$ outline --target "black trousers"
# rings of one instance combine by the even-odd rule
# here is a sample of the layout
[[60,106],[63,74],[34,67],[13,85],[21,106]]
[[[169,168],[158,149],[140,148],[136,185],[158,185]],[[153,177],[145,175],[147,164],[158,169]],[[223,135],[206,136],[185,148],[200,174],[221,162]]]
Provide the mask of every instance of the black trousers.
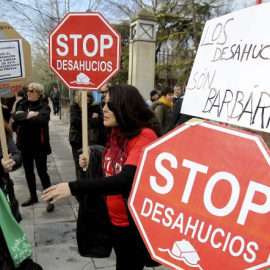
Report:
[[115,226],[111,224],[111,231],[112,243],[116,256],[116,270],[142,270],[146,264],[148,253],[143,241],[139,235],[139,232],[133,227],[123,227]]
[[51,186],[50,178],[47,172],[47,154],[43,151],[33,151],[29,150],[27,151],[22,151],[22,155],[23,165],[28,186],[29,190],[31,196],[36,196],[36,179],[34,171],[34,160],[35,162],[38,174],[42,184],[43,189],[45,189]]
[[53,103],[53,108],[54,114],[58,114],[59,112],[59,103]]

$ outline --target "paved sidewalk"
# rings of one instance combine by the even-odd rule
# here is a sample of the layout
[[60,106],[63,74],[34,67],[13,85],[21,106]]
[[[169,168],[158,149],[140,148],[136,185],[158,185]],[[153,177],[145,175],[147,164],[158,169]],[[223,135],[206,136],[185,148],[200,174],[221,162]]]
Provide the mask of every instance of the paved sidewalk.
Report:
[[[78,252],[76,242],[76,224],[78,204],[74,197],[68,198],[56,203],[54,211],[51,213],[46,212],[46,203],[40,200],[42,189],[37,173],[37,186],[39,199],[39,203],[33,205],[28,207],[19,207],[23,218],[21,225],[28,236],[34,250],[33,260],[40,264],[44,270],[96,270],[100,269],[105,270],[115,270],[115,255],[112,253],[111,257],[104,259],[96,259],[81,257]],[[69,125],[63,121],[59,120],[58,116],[51,115],[50,128],[50,138],[52,150],[52,154],[48,158],[48,170],[52,184],[71,181],[75,180],[75,170],[68,138]],[[10,174],[15,184],[15,192],[20,204],[29,197],[29,193],[24,175],[24,171],[21,167],[20,169]],[[163,270],[170,269],[163,266],[155,268],[145,268],[145,270]]]

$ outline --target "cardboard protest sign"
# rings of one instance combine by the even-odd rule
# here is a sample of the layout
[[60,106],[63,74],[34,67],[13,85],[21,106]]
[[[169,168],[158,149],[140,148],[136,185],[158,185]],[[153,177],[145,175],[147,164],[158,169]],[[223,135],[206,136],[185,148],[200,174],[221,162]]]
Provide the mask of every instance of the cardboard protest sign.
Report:
[[0,81],[8,80],[12,79],[21,78],[25,78],[24,61],[22,50],[22,44],[21,40],[0,40]]
[[202,36],[190,77],[187,85],[186,92],[181,112],[185,114],[232,124],[262,131],[269,132],[270,128],[270,78],[269,74],[270,68],[270,47],[268,26],[270,23],[269,11],[270,13],[270,3],[266,3],[248,8],[214,19],[207,21]]
[[11,91],[10,88],[2,88],[4,89],[0,89],[0,98],[3,97],[7,97],[11,95]]
[[[32,68],[31,49],[30,45],[12,26],[5,22],[0,22],[0,97],[9,97],[14,95],[18,90],[22,89],[24,83],[26,79],[30,76],[32,72]],[[4,125],[4,121],[1,106],[0,111],[0,134],[2,151],[4,159],[8,159],[8,156],[6,140]]]
[[32,72],[31,46],[13,27],[6,22],[0,22],[0,89],[10,88],[12,94],[16,93],[18,90],[22,89],[24,82],[31,76]]

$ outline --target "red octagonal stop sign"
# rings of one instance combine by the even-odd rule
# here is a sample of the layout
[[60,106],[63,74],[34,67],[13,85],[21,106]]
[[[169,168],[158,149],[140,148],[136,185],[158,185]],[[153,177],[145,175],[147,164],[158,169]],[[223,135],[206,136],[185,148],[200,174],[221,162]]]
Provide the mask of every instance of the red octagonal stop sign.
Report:
[[53,31],[51,32],[49,41],[50,51],[49,61],[50,67],[69,89],[93,90],[97,90],[102,86],[113,76],[120,70],[120,64],[121,36],[106,20],[101,14],[96,12],[92,13],[71,13],[67,14]]
[[206,122],[194,126],[184,125],[164,136],[146,148],[141,157],[129,202],[129,207],[139,230],[153,258],[158,261],[174,269],[203,269],[210,270],[225,269],[266,269],[270,264],[269,256],[270,252],[270,164],[269,151],[259,136]]

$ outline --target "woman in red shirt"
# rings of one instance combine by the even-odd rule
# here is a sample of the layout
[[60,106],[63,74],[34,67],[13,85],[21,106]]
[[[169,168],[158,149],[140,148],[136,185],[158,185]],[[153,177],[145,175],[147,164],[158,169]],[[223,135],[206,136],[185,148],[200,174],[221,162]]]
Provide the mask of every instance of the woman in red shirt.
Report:
[[[95,195],[99,194],[105,196],[110,222],[110,235],[112,240],[112,244],[116,254],[116,270],[140,270],[144,268],[148,257],[148,253],[138,232],[128,211],[126,203],[130,193],[142,149],[157,139],[159,135],[159,126],[153,113],[147,106],[139,92],[135,87],[126,85],[116,85],[109,88],[103,109],[104,117],[104,126],[108,128],[108,139],[104,151],[102,159],[103,178],[93,179],[90,181],[77,181],[59,184],[46,189],[42,198],[45,200],[53,199],[51,203],[54,203],[60,199],[73,195]],[[86,157],[81,154],[79,162],[81,167],[86,167]]]

